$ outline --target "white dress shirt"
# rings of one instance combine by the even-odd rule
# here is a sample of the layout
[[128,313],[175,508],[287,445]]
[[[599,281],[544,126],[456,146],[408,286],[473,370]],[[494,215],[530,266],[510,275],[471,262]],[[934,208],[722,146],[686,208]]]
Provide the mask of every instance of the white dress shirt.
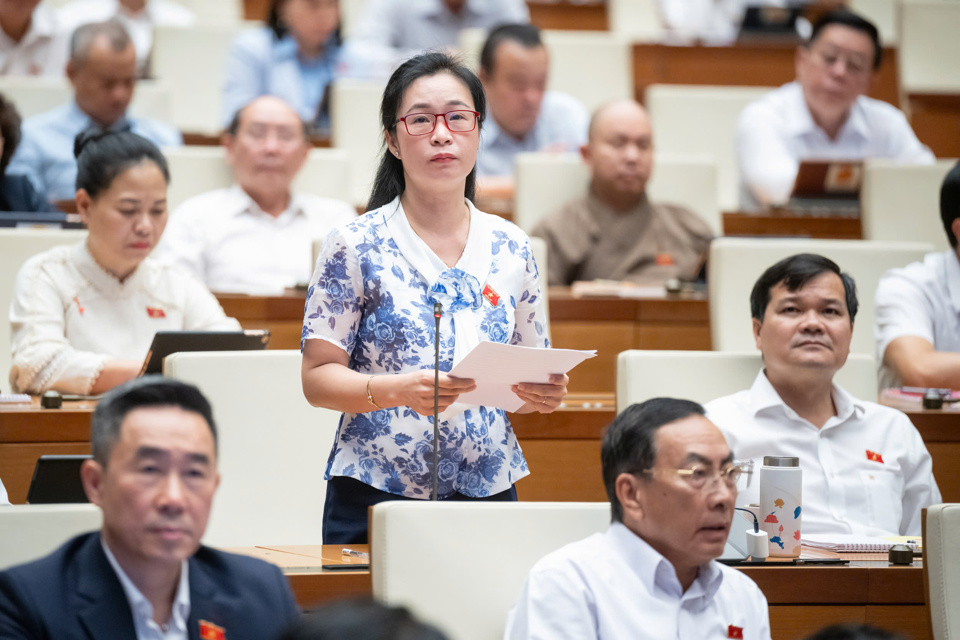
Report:
[[32,13],[30,26],[18,43],[13,40],[0,28],[0,76],[11,75],[35,75],[64,76],[68,52],[69,33],[61,27],[53,10],[41,2]]
[[313,240],[323,238],[335,227],[356,219],[356,210],[346,202],[304,194],[295,194],[286,210],[277,217],[266,213],[237,184],[230,188],[211,191],[186,200],[172,214],[157,253],[161,259],[172,261],[189,269],[213,291],[265,295],[282,293],[285,288],[309,282],[313,269]]
[[[741,572],[712,561],[702,566],[693,584],[684,592],[672,564],[622,523],[616,522],[606,531],[568,545],[542,558],[530,572],[518,600],[508,615],[504,640],[614,640],[713,639],[737,637],[749,640],[770,638],[767,601],[755,583]],[[735,636],[731,627],[739,628],[743,636]]]
[[563,93],[549,91],[544,94],[538,117],[532,130],[522,139],[518,140],[501,129],[494,119],[488,105],[488,113],[483,125],[476,167],[479,176],[513,176],[517,153],[549,150],[560,152],[577,151],[586,141],[590,116],[585,107],[573,97]]
[[759,472],[765,455],[798,457],[802,473],[802,534],[853,534],[875,536],[919,535],[921,531],[921,509],[942,500],[932,472],[932,460],[918,432],[904,413],[878,404],[857,399],[837,385],[833,384],[833,399],[837,413],[819,429],[786,406],[762,370],[750,389],[706,403],[707,417],[719,426],[736,458],[754,460],[754,476],[747,489],[743,479],[737,501],[738,507],[759,502]]
[[728,45],[736,40],[746,7],[746,0],[659,0],[661,18],[664,26],[664,41],[670,44],[685,44],[700,40],[709,45]]
[[13,363],[10,374],[11,385],[15,391],[38,394],[50,388],[69,393],[88,394],[107,361],[113,359],[144,360],[157,330],[240,330],[238,321],[226,316],[216,299],[202,284],[180,268],[147,257],[123,283],[98,266],[84,243],[54,248],[30,258],[17,274],[10,311]]
[[922,262],[915,262],[903,268],[890,270],[880,279],[875,298],[877,361],[880,366],[880,381],[881,389],[899,386],[902,382],[897,372],[882,363],[887,346],[895,339],[904,336],[915,336],[930,342],[937,351],[960,353],[960,261],[953,250],[944,252],[927,254]]
[[467,0],[459,13],[452,13],[442,0],[367,0],[359,22],[345,45],[343,62],[345,74],[355,77],[387,78],[403,60],[428,50],[450,49],[458,50],[460,46],[460,32],[465,29],[480,29],[489,30],[502,23],[529,23],[529,12],[524,0]]
[[195,17],[192,11],[181,4],[171,0],[147,0],[145,8],[136,14],[131,14],[116,0],[73,0],[58,10],[58,16],[64,28],[71,32],[83,24],[117,19],[127,30],[134,44],[137,54],[138,68],[143,70],[147,63],[152,46],[153,29],[157,26],[187,27],[195,24]]
[[104,540],[101,537],[101,544],[108,561],[118,577],[130,607],[138,640],[188,640],[189,636],[187,628],[191,605],[189,582],[189,569],[187,560],[182,560],[179,580],[169,622],[162,626],[156,623],[153,618],[154,611],[152,605],[124,571]]
[[740,181],[740,207],[746,211],[760,210],[763,204],[785,204],[790,197],[800,163],[806,160],[859,160],[869,158],[890,158],[905,164],[932,164],[935,158],[931,151],[918,140],[902,112],[890,104],[864,96],[858,97],[836,138],[832,140],[813,120],[799,83],[791,82],[771,92],[742,109],[737,127],[736,144]]
[[9,506],[10,504],[7,492],[3,484],[0,480],[0,506]]

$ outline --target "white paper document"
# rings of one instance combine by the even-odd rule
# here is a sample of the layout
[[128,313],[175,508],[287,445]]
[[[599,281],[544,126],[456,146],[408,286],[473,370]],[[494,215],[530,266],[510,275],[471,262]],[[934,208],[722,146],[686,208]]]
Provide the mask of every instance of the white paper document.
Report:
[[585,360],[596,356],[596,350],[586,351],[565,349],[535,348],[483,341],[469,353],[449,372],[450,376],[473,379],[477,386],[474,391],[460,395],[457,404],[492,406],[514,412],[523,405],[523,401],[511,390],[511,386],[522,382],[535,383],[549,383],[551,374],[565,374]]

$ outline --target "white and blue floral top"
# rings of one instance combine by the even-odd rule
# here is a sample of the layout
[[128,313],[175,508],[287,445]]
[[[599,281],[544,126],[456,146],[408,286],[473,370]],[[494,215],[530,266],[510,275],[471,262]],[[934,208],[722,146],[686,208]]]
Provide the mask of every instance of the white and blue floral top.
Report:
[[[398,198],[390,203],[332,231],[326,239],[308,291],[301,347],[307,339],[324,339],[350,354],[350,368],[364,373],[387,374],[434,368],[434,301],[440,301],[444,310],[440,326],[440,371],[447,371],[481,340],[548,348],[543,324],[538,272],[527,236],[512,223],[477,210],[470,202],[470,229],[464,252],[454,269],[446,267],[410,227]],[[385,492],[416,498],[430,498],[432,478],[433,419],[403,406],[362,413],[343,414],[325,476],[349,476]],[[502,492],[530,472],[505,411],[494,408],[472,406],[445,419],[441,415],[439,483],[440,498],[459,492],[470,497],[483,497]]]

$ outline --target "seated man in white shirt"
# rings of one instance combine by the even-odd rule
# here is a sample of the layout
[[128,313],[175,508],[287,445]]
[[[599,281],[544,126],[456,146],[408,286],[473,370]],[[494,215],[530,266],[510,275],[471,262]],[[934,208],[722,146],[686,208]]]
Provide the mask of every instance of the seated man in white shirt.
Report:
[[960,389],[960,250],[957,245],[960,234],[960,163],[945,176],[940,193],[940,209],[942,222],[951,246],[949,251],[928,254],[923,261],[887,272],[880,280],[875,298],[876,310],[876,337],[881,389],[903,385],[912,386]]
[[601,453],[603,479],[611,504],[613,522],[608,530],[566,546],[542,558],[530,572],[518,600],[508,616],[504,640],[639,640],[668,638],[693,639],[741,638],[749,640],[770,638],[767,601],[755,583],[743,573],[715,562],[723,552],[733,516],[740,470],[720,431],[704,417],[701,405],[687,400],[657,398],[631,406],[617,416],[605,433]]
[[306,127],[294,109],[275,96],[263,96],[253,100],[236,114],[223,137],[227,162],[231,166],[236,184],[229,188],[210,191],[186,200],[173,212],[158,250],[160,257],[180,264],[192,271],[213,291],[264,295],[281,293],[285,288],[308,282],[312,271],[312,244],[315,239],[322,239],[334,227],[356,218],[356,210],[345,202],[291,191],[292,182],[306,160],[310,149]]
[[[815,254],[799,254],[785,259],[768,268],[755,284],[750,299],[754,337],[764,363],[751,389],[706,403],[707,415],[721,429],[740,459],[752,459],[758,469],[764,456],[798,456],[803,478],[803,534],[850,534],[870,536],[920,535],[921,531],[921,509],[942,500],[932,472],[932,460],[917,430],[901,411],[853,397],[832,380],[847,359],[858,305],[854,280],[829,259]],[[738,506],[758,502],[759,483],[754,483],[738,496]]]
[[917,138],[902,112],[893,106],[866,96],[883,56],[877,28],[862,17],[844,10],[836,10],[823,15],[815,24],[809,41],[798,48],[796,55],[796,79],[749,105],[741,113],[737,129],[736,142],[740,180],[740,207],[747,212],[786,204],[791,194],[800,163],[806,160],[858,160],[868,158],[891,158],[903,163],[933,163],[934,155]]
[[479,75],[487,96],[487,117],[484,122],[477,162],[478,176],[488,185],[504,186],[512,181],[516,154],[525,151],[576,151],[586,142],[589,117],[587,110],[574,98],[565,94],[546,90],[549,62],[548,53],[535,26],[527,24],[504,24],[491,31],[482,49]]
[[0,4],[0,75],[35,75],[62,76],[67,58],[68,33],[60,27],[53,11],[38,0],[2,0]]

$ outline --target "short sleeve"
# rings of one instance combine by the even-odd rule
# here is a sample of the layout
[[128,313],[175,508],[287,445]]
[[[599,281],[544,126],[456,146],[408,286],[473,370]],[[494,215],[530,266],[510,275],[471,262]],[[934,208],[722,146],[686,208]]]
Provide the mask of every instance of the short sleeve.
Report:
[[517,254],[525,259],[522,291],[518,299],[515,318],[515,328],[511,343],[515,345],[544,348],[550,346],[547,336],[548,330],[540,283],[538,268],[534,257],[529,239],[524,236],[523,249]]
[[771,108],[762,103],[754,103],[743,109],[738,122],[736,136],[736,149],[738,166],[743,184],[759,202],[765,205],[785,203],[789,198],[800,163],[791,152],[784,137],[781,123],[776,115],[771,112]]
[[573,571],[564,567],[542,568],[534,567],[527,578],[517,602],[508,614],[504,640],[590,640],[598,637],[597,622],[597,606],[591,593]]
[[[307,339],[322,339],[336,345],[349,354],[353,353],[362,311],[363,280],[357,252],[353,244],[349,242],[340,228],[335,228],[327,237],[320,252],[307,294],[301,343],[301,351]],[[371,265],[371,269],[378,268]]]
[[885,274],[880,280],[875,296],[875,332],[878,362],[882,362],[886,349],[894,339],[905,336],[916,336],[934,344],[934,330],[933,323],[934,309],[921,287],[907,278],[901,270],[895,270]]

